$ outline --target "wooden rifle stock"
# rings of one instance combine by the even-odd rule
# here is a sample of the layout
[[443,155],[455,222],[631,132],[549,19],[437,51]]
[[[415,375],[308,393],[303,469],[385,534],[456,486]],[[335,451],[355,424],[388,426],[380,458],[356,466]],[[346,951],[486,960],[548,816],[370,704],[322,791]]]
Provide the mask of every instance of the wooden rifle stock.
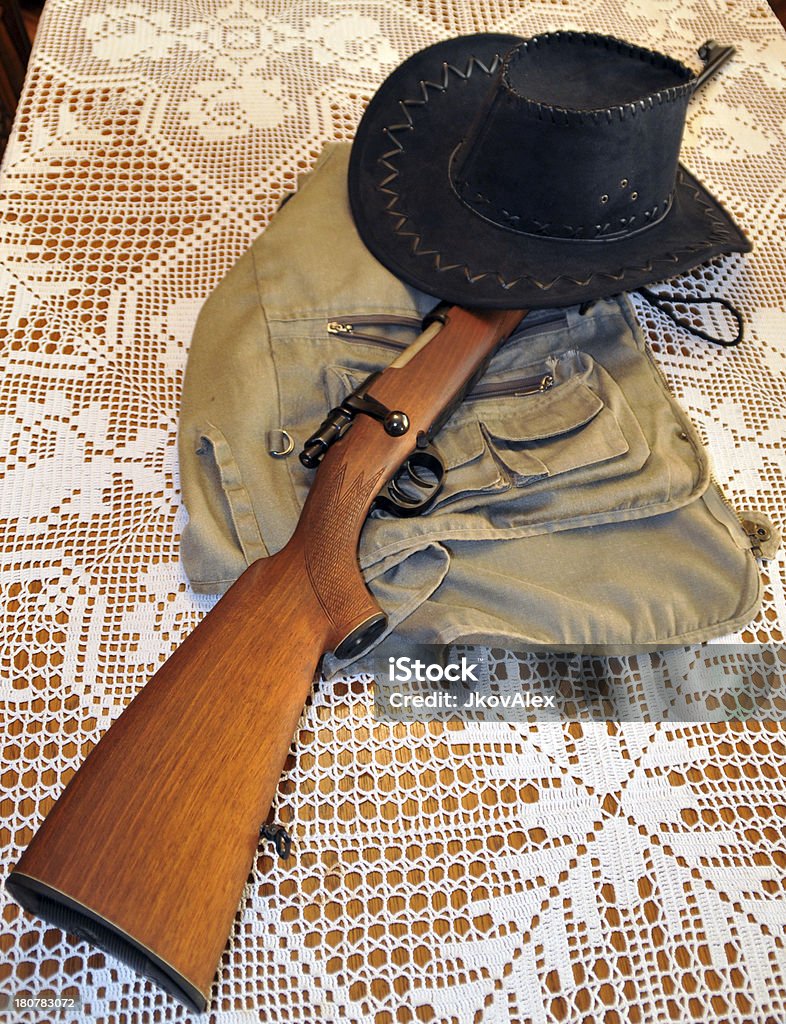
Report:
[[443,329],[430,328],[374,382],[369,393],[388,408],[406,412],[410,428],[401,436],[390,436],[380,421],[362,413],[323,458],[292,539],[278,554],[252,564],[118,718],[68,784],[6,882],[11,894],[29,911],[121,959],[193,1009],[204,1010],[290,745],[322,654],[334,649],[344,656],[366,648],[384,630],[385,616],[363,581],[356,557],[361,529],[374,498],[424,438],[430,438],[525,312],[449,309]]

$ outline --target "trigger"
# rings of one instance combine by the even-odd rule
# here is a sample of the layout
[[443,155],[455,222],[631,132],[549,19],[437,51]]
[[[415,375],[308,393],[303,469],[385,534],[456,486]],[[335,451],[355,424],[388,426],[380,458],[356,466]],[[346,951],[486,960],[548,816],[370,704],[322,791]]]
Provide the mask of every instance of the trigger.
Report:
[[[412,459],[410,458],[405,462],[404,466],[414,482],[423,488],[430,489],[435,486],[439,486],[432,480],[420,475],[417,471]],[[444,467],[440,460],[440,475],[444,475]]]
[[400,507],[419,511],[423,499],[413,494],[408,494],[399,486],[398,475],[388,484],[388,496]]

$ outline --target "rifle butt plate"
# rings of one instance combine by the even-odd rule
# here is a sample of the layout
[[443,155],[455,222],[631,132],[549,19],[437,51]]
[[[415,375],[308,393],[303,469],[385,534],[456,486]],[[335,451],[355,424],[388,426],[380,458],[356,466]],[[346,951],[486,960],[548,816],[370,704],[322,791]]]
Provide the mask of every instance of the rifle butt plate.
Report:
[[126,964],[137,973],[150,979],[165,991],[193,1010],[201,1013],[206,1011],[210,995],[202,991],[173,967],[104,917],[49,885],[19,871],[12,871],[6,882],[6,887],[15,900],[26,910],[55,927],[83,939],[104,952]]

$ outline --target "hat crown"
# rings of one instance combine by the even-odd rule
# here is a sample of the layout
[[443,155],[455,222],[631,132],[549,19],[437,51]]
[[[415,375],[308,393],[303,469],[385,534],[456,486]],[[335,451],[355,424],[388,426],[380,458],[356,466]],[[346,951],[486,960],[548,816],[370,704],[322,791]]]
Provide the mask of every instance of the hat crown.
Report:
[[674,190],[686,110],[695,79],[689,68],[663,55],[607,37],[584,33],[558,32],[524,41],[507,54],[467,135],[453,153],[450,170],[453,187],[463,202],[475,213],[507,230],[556,238],[607,239],[622,237],[654,225],[668,213]]

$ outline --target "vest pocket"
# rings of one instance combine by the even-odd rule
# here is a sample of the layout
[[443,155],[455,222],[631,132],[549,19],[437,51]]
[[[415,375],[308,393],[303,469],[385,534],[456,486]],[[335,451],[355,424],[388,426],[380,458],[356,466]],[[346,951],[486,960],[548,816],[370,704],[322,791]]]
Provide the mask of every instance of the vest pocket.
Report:
[[[510,375],[485,380],[482,398],[465,401],[435,439],[435,445],[449,470],[443,491],[433,509],[456,512],[488,500],[518,505],[522,514],[539,492],[564,495],[562,500],[550,504],[552,514],[573,518],[579,505],[590,515],[608,507],[616,499],[604,493],[604,484],[642,469],[651,451],[639,424],[617,384],[587,353],[573,350],[548,358],[546,363],[517,370],[519,378],[536,379],[538,374],[549,375],[554,382],[544,390],[511,395]],[[668,476],[658,484],[659,498],[668,491]],[[637,500],[632,492],[624,504]]]
[[556,476],[589,465],[616,459],[630,451],[629,446],[616,419],[597,394],[580,381],[574,380],[566,383],[552,395],[538,402],[538,415],[525,416],[523,421],[513,422],[491,411],[482,425],[491,450],[510,476],[514,486],[524,486],[537,479]]

